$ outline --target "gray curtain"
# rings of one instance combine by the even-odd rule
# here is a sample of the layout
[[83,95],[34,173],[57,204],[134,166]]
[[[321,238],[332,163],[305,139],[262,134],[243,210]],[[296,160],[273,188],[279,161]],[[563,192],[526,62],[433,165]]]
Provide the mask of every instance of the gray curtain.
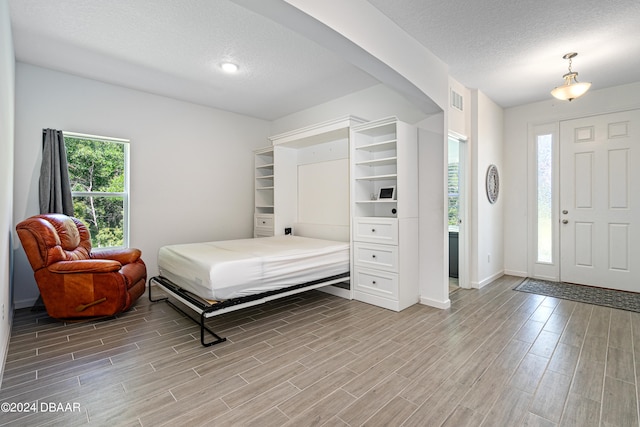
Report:
[[42,160],[39,184],[39,201],[41,214],[50,213],[62,213],[66,215],[73,216],[73,207],[66,154],[63,135],[63,131],[52,129],[43,129],[43,147]]

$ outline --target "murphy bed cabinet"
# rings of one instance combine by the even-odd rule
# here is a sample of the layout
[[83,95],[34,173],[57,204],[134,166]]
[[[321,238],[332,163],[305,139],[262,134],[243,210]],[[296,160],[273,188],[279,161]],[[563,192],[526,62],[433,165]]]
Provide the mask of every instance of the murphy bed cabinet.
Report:
[[266,237],[274,235],[274,151],[272,146],[254,151],[254,163],[255,175],[254,192],[254,237]]
[[355,299],[396,311],[401,311],[419,301],[418,225],[418,173],[417,128],[393,117],[351,127],[351,147],[352,251],[352,285]]
[[[281,235],[291,231],[293,235],[347,242],[351,240],[350,156],[350,128],[365,121],[351,115],[305,127],[270,137],[272,143],[274,170],[273,235]],[[323,287],[318,290],[346,298],[352,299],[352,292],[349,279],[342,283]]]

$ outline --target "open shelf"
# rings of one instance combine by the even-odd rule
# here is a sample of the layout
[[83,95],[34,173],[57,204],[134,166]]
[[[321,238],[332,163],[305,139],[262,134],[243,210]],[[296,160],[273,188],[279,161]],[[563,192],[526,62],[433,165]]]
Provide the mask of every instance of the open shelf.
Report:
[[373,167],[389,165],[396,165],[397,163],[397,157],[385,157],[385,158],[365,160],[363,161],[358,161],[354,164],[357,166],[368,166]]
[[373,152],[387,151],[395,149],[397,142],[395,138],[390,140],[370,143],[366,143],[361,145],[355,146],[356,150],[360,150],[364,151]]

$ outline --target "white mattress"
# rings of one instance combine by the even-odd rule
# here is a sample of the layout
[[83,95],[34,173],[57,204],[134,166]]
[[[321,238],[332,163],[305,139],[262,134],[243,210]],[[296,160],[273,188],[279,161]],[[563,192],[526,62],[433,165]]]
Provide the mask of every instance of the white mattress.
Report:
[[158,259],[160,274],[184,289],[208,300],[224,300],[282,288],[349,272],[349,243],[293,236],[275,236],[273,237],[172,245],[160,248]]

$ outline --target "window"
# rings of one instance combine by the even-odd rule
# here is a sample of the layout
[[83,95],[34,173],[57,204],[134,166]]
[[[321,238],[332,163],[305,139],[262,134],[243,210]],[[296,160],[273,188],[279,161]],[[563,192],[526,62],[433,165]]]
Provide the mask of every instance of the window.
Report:
[[537,135],[536,142],[537,183],[536,181],[537,195],[537,262],[546,263],[552,263],[553,257],[553,232],[552,211],[553,199],[552,148],[553,137],[551,134]]
[[128,212],[129,200],[128,167],[129,145],[127,140],[92,136],[65,132],[64,136],[75,217],[84,222],[89,228],[93,247],[117,247],[128,246]]

